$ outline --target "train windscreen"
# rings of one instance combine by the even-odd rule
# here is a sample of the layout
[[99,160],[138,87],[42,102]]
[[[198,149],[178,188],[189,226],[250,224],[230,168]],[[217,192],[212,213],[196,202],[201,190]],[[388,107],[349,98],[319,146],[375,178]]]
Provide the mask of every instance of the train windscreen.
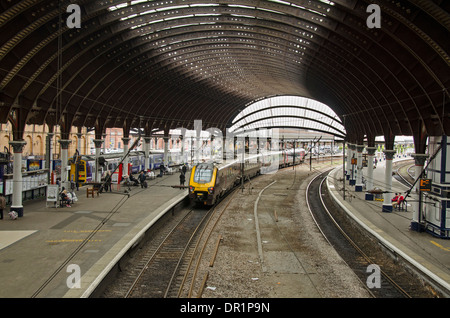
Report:
[[211,164],[200,164],[196,167],[194,177],[194,182],[199,183],[207,183],[211,181],[213,173],[214,166]]

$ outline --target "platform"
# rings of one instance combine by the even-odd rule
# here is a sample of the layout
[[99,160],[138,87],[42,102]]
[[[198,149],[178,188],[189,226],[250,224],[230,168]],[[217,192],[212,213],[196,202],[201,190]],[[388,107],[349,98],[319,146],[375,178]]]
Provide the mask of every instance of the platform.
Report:
[[[391,213],[382,212],[382,201],[371,201],[365,200],[365,192],[355,192],[355,187],[350,185],[347,179],[345,188],[347,195],[352,194],[352,200],[343,200],[343,178],[342,167],[338,167],[332,171],[327,179],[327,183],[331,194],[335,201],[353,218],[382,242],[394,254],[402,257],[410,262],[422,272],[438,282],[446,291],[450,296],[450,241],[448,240],[437,238],[428,233],[424,232],[419,233],[410,229],[410,225],[412,218],[412,207],[408,202],[407,211],[395,211]],[[377,165],[373,172],[374,186],[384,189],[385,171],[384,160]],[[392,192],[405,192],[408,188],[393,178],[392,187]],[[414,195],[408,199],[415,200]]]
[[0,298],[11,297],[36,298],[49,297],[59,298],[64,297],[73,298],[88,297],[98,283],[116,262],[164,212],[169,210],[187,196],[187,190],[170,187],[179,184],[179,173],[148,181],[149,188],[131,187],[131,196],[122,195],[125,187],[113,185],[113,193],[103,193],[98,196],[87,198],[85,186],[77,192],[78,202],[69,207],[60,208],[46,207],[46,200],[24,202],[24,216],[12,221],[6,213],[10,210],[5,208],[4,219],[0,221],[0,279],[1,283]]

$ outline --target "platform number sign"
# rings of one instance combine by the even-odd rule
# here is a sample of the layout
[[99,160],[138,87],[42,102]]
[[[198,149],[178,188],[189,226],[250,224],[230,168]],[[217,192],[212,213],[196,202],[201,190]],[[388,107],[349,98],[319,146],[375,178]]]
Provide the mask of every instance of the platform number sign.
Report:
[[431,179],[420,179],[420,191],[431,191]]

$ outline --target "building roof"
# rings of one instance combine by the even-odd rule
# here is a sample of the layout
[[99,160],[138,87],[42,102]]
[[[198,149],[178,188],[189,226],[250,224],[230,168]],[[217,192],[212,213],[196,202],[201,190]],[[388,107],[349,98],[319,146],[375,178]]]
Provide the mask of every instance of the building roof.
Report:
[[[180,127],[192,129],[195,119],[201,119],[204,127],[216,127],[223,130],[231,125],[230,121],[248,104],[271,96],[292,95],[311,98],[329,105],[338,116],[349,138],[354,139],[364,135],[433,135],[450,134],[449,96],[450,76],[449,40],[450,2],[443,0],[399,0],[393,1],[329,0],[223,0],[215,2],[200,0],[129,1],[119,0],[77,1],[80,11],[80,28],[69,28],[77,16],[66,0],[18,1],[2,0],[0,17],[0,123],[11,119],[20,140],[20,132],[25,123],[61,124],[65,131],[71,126],[95,127],[100,131],[108,127],[168,129]],[[369,28],[368,24],[377,12],[367,11],[370,3],[380,5],[381,28]]]

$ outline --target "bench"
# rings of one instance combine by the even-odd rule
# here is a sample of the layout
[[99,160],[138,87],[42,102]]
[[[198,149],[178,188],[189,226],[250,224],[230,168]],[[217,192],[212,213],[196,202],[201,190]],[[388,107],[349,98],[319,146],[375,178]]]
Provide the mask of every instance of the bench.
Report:
[[399,211],[403,211],[407,212],[407,200],[402,200],[396,207],[395,209]]
[[87,188],[86,191],[87,198],[89,198],[89,195],[92,195],[92,198],[94,198],[94,194],[96,193],[98,197],[99,195],[99,193],[98,188],[93,187],[91,188]]
[[67,203],[63,203],[63,201],[60,197],[59,202],[59,207],[63,207],[67,205],[66,204],[72,205],[74,202],[73,200],[69,200]]
[[92,188],[87,188],[86,191],[86,195],[88,199],[91,194],[94,199],[95,192],[99,197],[100,188],[102,187],[102,183],[98,182],[89,182],[91,183],[86,183],[87,186],[92,185]]

